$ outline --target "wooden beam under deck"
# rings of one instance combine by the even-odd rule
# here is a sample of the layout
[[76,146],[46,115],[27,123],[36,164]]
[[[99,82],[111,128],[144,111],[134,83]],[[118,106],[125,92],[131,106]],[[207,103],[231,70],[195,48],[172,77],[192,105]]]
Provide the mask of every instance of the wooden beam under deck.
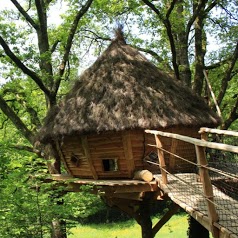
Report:
[[154,192],[156,198],[159,194],[164,195],[160,190],[156,181],[146,182],[138,180],[105,180],[83,179],[75,178],[71,176],[67,175],[57,174],[52,174],[51,177],[52,181],[56,181],[64,183],[64,185],[68,191],[73,192],[80,192],[82,186],[87,185],[92,186],[93,193],[99,193],[103,196],[110,198],[122,198],[134,200],[142,200],[146,192]]

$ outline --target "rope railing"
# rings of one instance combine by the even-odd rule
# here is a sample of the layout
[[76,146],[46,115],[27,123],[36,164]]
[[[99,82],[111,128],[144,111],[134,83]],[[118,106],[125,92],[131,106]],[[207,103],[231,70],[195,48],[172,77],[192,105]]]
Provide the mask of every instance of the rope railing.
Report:
[[[169,187],[173,193],[174,199],[181,200],[183,205],[187,202],[189,206],[209,217],[210,225],[210,230],[215,238],[219,236],[218,226],[223,226],[233,234],[238,235],[238,173],[233,173],[225,171],[220,168],[213,167],[211,163],[207,159],[206,148],[214,150],[220,150],[225,153],[238,153],[238,146],[230,145],[222,143],[212,142],[202,140],[176,134],[159,131],[146,130],[146,133],[154,134],[156,139],[156,145],[148,144],[158,150],[159,162],[146,161],[151,164],[156,165],[160,168],[161,174],[160,176],[165,185]],[[197,161],[192,161],[164,148],[162,143],[159,137],[166,137],[195,145]],[[166,168],[165,160],[166,154],[184,162],[189,165],[195,167],[199,174],[195,173],[185,174],[187,173],[173,173]],[[228,135],[237,136],[237,132],[218,131],[207,128],[201,128],[200,133],[215,133]],[[235,187],[231,184],[227,185],[227,180],[236,183],[237,187]],[[225,191],[224,183],[229,191]],[[160,165],[162,161],[163,166]]]
[[162,148],[157,147],[156,145],[148,144],[146,145],[153,147],[154,147],[163,151],[164,152],[169,153],[167,154],[172,155],[177,158],[190,164],[198,167],[202,167],[208,169],[210,171],[212,171],[220,174],[232,179],[238,179],[238,175],[236,175],[216,169],[212,167],[201,165],[198,164],[191,161],[180,156],[169,151]]
[[[200,195],[205,199],[212,203],[215,206],[223,210],[224,211],[229,213],[230,215],[234,215],[238,217],[236,213],[232,211],[228,210],[226,210],[226,209],[222,207],[218,204],[213,201],[208,197],[205,196],[204,193],[200,192],[202,191],[198,189],[189,183],[185,180],[178,176],[175,176],[177,175],[171,173],[167,170],[161,167],[159,163],[154,162],[147,160],[145,160],[146,162],[150,164],[157,165],[159,167],[169,175],[174,178],[175,178],[179,181],[183,183],[191,189],[196,193]],[[189,199],[189,197],[186,198]]]

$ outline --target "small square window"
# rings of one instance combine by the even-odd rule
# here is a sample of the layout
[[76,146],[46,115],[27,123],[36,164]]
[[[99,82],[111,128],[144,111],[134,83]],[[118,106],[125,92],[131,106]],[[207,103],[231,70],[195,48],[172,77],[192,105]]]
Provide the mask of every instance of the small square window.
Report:
[[112,158],[108,158],[106,159],[102,159],[103,168],[105,172],[112,171],[117,171],[119,170],[118,166],[117,159]]
[[80,167],[80,158],[76,155],[72,153],[71,156],[70,161],[71,159],[71,161],[76,167]]
[[156,152],[152,151],[144,158],[145,161],[149,160],[148,161],[154,162],[158,162],[158,156]]

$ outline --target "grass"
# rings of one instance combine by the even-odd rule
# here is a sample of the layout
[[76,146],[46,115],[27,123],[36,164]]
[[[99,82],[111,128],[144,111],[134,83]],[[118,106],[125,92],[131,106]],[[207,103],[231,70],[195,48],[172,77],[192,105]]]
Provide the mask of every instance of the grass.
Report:
[[[122,222],[106,224],[96,224],[79,226],[71,229],[71,233],[68,238],[105,238],[103,237],[112,238],[120,238],[141,237],[141,230],[139,225],[135,222],[131,221],[127,221],[122,223]],[[183,214],[184,215],[176,215],[171,218],[163,227],[157,234],[155,237],[158,238],[187,238],[186,232],[188,227],[187,216]],[[158,218],[153,218],[153,225],[158,221]]]

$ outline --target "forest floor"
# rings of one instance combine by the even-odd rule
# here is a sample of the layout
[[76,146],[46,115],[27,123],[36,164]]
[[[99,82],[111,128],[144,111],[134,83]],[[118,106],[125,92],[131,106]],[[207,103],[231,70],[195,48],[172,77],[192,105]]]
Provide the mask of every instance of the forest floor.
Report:
[[[141,237],[141,232],[140,227],[135,221],[129,220],[130,221],[120,222],[114,223],[100,224],[81,225],[77,227],[70,230],[71,234],[67,237],[72,238],[101,238],[105,237],[112,238],[124,238],[137,237]],[[186,238],[187,236],[188,223],[186,214],[180,214],[172,217],[157,234],[154,238]],[[157,224],[155,223],[158,222],[158,218],[154,217],[153,220],[153,224]]]

